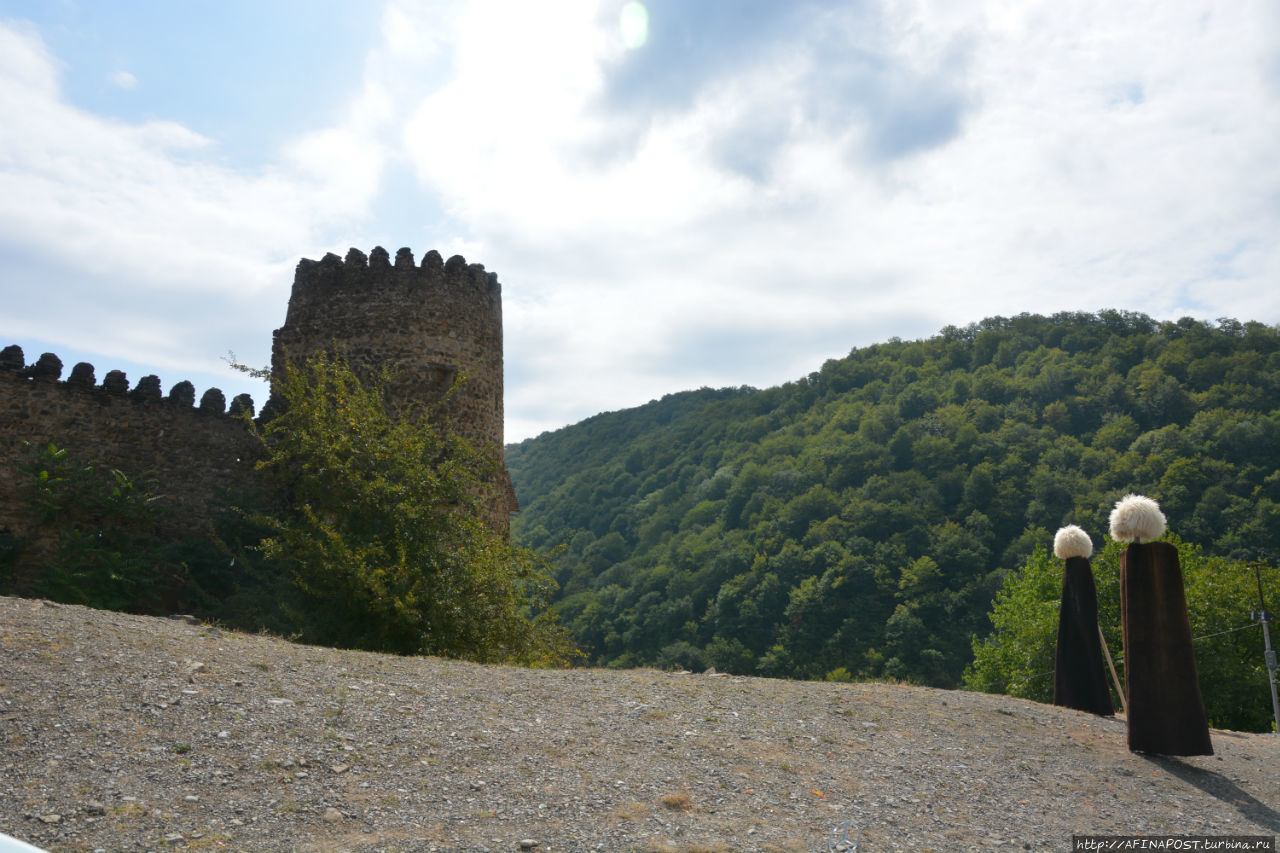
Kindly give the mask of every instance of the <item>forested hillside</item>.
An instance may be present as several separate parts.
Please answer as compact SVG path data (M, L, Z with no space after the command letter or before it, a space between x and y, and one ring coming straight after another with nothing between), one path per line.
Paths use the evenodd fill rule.
M677 393L633 410L611 413L508 447L506 457L522 508L512 527L518 542L553 556L561 617L595 664L713 666L722 671L808 678L888 677L954 687L972 656L972 637L989 634L991 601L1007 574L1065 523L1081 524L1100 547L1113 501L1133 490L1160 500L1173 532L1211 555L1262 549L1280 554L1280 328L1231 320L1158 322L1138 313L1105 312L995 318L919 341L895 341L856 350L804 378L779 387Z

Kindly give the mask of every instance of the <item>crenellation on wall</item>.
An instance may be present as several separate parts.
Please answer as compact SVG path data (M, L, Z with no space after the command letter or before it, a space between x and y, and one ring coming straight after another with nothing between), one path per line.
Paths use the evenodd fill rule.
M93 365L87 362L78 362L72 369L71 373L67 380L69 384L81 387L90 388L95 385L95 373Z
M14 374L31 388L51 382L57 386L78 391L97 391L102 393L125 396L140 404L158 401L170 402L180 406L195 406L195 386L188 380L181 380L172 386L168 395L163 395L160 378L153 373L142 377L132 391L126 374L116 368L105 373L101 386L96 384L94 364L82 361L75 364L66 380L61 382L63 362L55 353L43 353L34 364L24 365L24 353L20 345L9 345L0 352L0 374ZM215 412L221 414L226 410L225 397L220 389L211 388L203 395L211 400L210 405L200 405L207 412L215 409L212 400L222 400L222 407ZM240 395L249 397L248 404L252 405L251 395Z
M25 361L23 351L21 347L17 345L9 345L0 350L0 370L19 371L23 369Z
M162 399L162 394L160 380L158 376L154 374L149 374L142 377L132 391L130 392L136 399L144 401L157 401Z
M254 404L251 395L245 393L241 393L233 398L227 410L230 415L240 418L246 415L251 418L254 416Z
M175 384L171 389L167 399L177 405L194 406L195 402L195 387L190 381L184 380Z
M222 414L226 409L226 401L225 396L221 390L217 388L209 388L200 399L199 408L203 411L210 412L216 414Z
M126 375L123 371L117 370L110 370L105 376L101 387L105 392L124 395L128 391L129 383Z
M26 368L26 374L35 380L58 380L61 376L63 364L60 358L52 353L43 353L34 364Z

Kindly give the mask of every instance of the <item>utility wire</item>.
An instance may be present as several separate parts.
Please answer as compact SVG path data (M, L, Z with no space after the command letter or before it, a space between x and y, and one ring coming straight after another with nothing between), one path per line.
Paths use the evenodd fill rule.
M1196 642L1207 639L1252 628L1257 627L1258 623L1252 623L1250 624L1210 634L1192 638L1192 642ZM1054 674L1054 670L1038 673L1028 676L1026 680L1031 681ZM1116 662L1120 668L1123 668L1123 660L1122 658Z
M1256 627L1258 623L1253 623L1248 625L1226 630L1212 634L1206 635L1199 637L1193 638L1193 642L1243 630Z

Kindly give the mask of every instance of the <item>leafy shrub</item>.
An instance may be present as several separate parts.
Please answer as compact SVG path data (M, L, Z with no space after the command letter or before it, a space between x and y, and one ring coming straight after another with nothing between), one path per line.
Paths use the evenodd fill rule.
M687 670L695 672L702 672L708 669L707 653L685 641L678 641L662 648L659 653L657 663L659 668L667 670Z
M543 562L527 549L517 548L483 519L484 497L492 486L496 464L460 438L435 429L429 412L392 412L383 390L391 375L386 372L362 381L341 356L320 354L299 367L287 366L274 389L284 401L283 412L260 428L265 459L258 466L286 499L283 509L252 516L266 531L260 553L290 577L306 598L300 629L305 640L324 644L406 654L437 654L483 661L560 662L573 654L573 647L544 606L554 587Z
M123 472L81 459L67 449L51 443L41 446L28 444L29 458L20 468L24 476L23 505L35 531L25 539L8 536L6 587L10 592L99 608L152 614L163 612L166 598L171 598L187 583L183 566L167 558L156 528L166 512L149 477L131 478Z

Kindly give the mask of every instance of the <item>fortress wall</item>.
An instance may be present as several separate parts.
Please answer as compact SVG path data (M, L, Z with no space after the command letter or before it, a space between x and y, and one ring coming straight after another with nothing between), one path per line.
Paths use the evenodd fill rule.
M52 442L77 458L120 470L135 480L148 473L154 476L176 532L190 532L208 522L207 504L222 489L241 489L254 486L253 456L257 446L241 418L225 412L216 388L204 394L204 407L193 406L191 383L178 383L168 397L160 397L158 379L148 376L131 392L123 375L114 370L102 385L94 385L89 365L78 365L74 381L60 381L55 373L15 365L15 347L9 347L8 362L0 372L0 528L22 536L31 532L19 505L26 483L18 468L32 453L22 442L39 446ZM253 403L237 397L237 410ZM47 364L51 358L47 353L40 361Z

